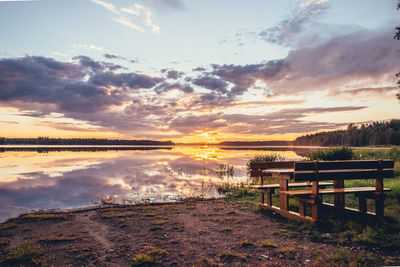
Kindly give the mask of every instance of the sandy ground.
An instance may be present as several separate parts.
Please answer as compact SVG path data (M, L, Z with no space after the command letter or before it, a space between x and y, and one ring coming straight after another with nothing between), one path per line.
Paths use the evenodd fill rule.
M400 257L380 251L376 248L366 248L355 246L342 247L333 241L325 242L313 242L308 235L292 235L288 229L286 220L268 213L255 212L242 203L231 203L220 199L203 201L195 200L172 204L106 207L63 213L42 213L38 215L25 215L2 224L0 230L0 265L12 264L10 251L28 242L34 246L40 245L42 252L39 263L45 263L50 266L130 266L135 263L141 266L159 265L164 266L322 266L345 263L338 252L344 249L360 262L369 265L379 265L387 263L400 264ZM139 264L147 259L148 264ZM371 261L364 261L365 257Z

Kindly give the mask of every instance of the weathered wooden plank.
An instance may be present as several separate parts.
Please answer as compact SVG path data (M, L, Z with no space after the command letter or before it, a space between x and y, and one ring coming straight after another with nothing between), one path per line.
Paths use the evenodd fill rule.
M344 179L342 180L361 179L373 179L378 178L381 174L383 178L394 178L394 170L383 170L381 173L376 170L364 170L358 169L356 170L327 170L319 171L318 176L318 180L339 180ZM294 181L314 181L316 178L316 174L312 171L296 171L294 175Z
M320 170L341 169L378 169L379 165L379 160L347 160L345 161L318 161L318 166L316 167ZM295 171L310 170L315 170L314 161L300 161L295 163ZM382 160L382 169L394 169L394 160Z
M336 194L357 193L361 193L376 192L374 187L356 187L352 188L335 188L321 189L319 190L319 194L323 195L330 194ZM280 194L283 194L289 196L303 196L312 195L312 191L310 189L307 189L303 190L285 191L281 191ZM384 188L383 192L388 192L392 190L388 188Z
M260 169L261 170L265 169L284 168L294 168L294 162L292 161L283 161L281 162L270 162L254 163L250 163L250 168L254 170Z
M267 188L279 189L279 184L267 184L263 185L251 185L250 188L261 189L269 189ZM303 187L311 187L311 184L306 182L301 182L303 183L289 183L288 186L289 188L294 187L292 188ZM319 185L321 187L332 186L335 184L331 182L320 182Z
M259 204L259 207L272 210L289 219L297 220L298 221L307 222L313 224L315 224L316 221L311 218L312 217L306 216L300 216L300 214L296 212L291 211L287 211L283 210L278 207L274 206L269 206L265 204Z

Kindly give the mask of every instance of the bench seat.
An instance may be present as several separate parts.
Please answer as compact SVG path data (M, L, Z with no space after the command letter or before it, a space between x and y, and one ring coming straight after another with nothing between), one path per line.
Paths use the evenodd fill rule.
M320 189L319 192L320 195L345 194L348 193L371 193L376 192L376 188L374 187L355 187L353 188L338 188ZM279 193L284 194L290 196L303 196L312 195L312 191L308 189L304 189L306 190L287 191L283 191ZM384 188L383 191L388 192L392 190L388 188Z
M259 189L279 189L280 185L278 184L266 184L264 185L251 185L250 188ZM311 184L306 182L302 183L290 183L289 182L288 187L298 188L296 187L311 187ZM321 182L320 181L319 186L332 186L335 185L331 182Z

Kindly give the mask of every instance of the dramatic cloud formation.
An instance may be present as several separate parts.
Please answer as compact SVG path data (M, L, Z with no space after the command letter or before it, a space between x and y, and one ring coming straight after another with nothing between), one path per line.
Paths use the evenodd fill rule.
M393 74L398 68L398 44L391 38L392 32L378 32L360 31L346 35L334 38L326 42L313 47L301 48L290 52L285 59L267 62L263 64L243 65L213 65L213 74L238 86L251 87L257 80L261 80L269 85L275 94L301 94L306 91L320 90L340 90L347 84L354 86L364 86L372 82L377 83L381 82L393 84ZM356 78L358 84L354 84Z
M13 102L20 101L14 105L24 107L24 102L30 103L45 104L47 112L60 112L83 113L100 111L116 105L121 105L126 99L129 89L150 88L164 79L147 76L142 74L128 73L118 74L110 71L118 68L114 64L95 61L85 56L80 56L75 58L76 62L72 63L59 62L53 59L41 57L28 57L13 59L6 59L0 60L0 85L2 89L0 91L0 100L3 101ZM84 81L87 76L91 77L88 81ZM106 87L111 85L116 86L113 88Z
M10 58L0 59L0 102L2 106L18 108L21 115L46 119L40 123L58 129L72 130L73 126L68 122L56 122L51 126L50 119L53 113L84 123L75 127L78 132L84 130L93 131L103 129L131 136L151 138L170 137L179 137L207 128L229 133L248 134L268 134L299 133L305 130L335 129L344 125L343 123L332 123L310 120L314 115L341 112L357 112L367 108L366 105L359 106L351 104L320 108L299 108L305 101L305 96L311 92L322 93L331 98L358 95L365 97L377 96L383 97L395 92L393 73L398 69L398 49L396 41L392 40L390 32L377 32L359 31L350 34L334 38L324 43L291 51L285 58L256 64L242 65L219 65L213 64L207 69L202 67L194 68L194 72L188 74L174 69L160 69L161 76L156 76L138 72L130 72L123 66L108 62L94 60L86 56L78 56L66 63L49 58L28 56L21 58ZM108 54L104 54L105 59L119 59L126 61L125 57ZM293 108L279 109L279 104L293 105Z

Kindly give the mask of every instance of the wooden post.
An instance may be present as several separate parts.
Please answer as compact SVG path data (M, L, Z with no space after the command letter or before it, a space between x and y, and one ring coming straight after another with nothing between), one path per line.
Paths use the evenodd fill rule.
M268 206L272 206L272 199L273 189L269 189L271 188L267 189L267 204Z
M288 180L280 178L280 208L285 211L289 210L288 209L288 196L286 194L282 194L282 191L287 191L288 189Z
M314 201L313 200L312 209L312 218L314 221L318 221L319 213L319 207L320 203L319 198L319 185L318 187L319 176L318 161L314 161L314 169L315 179L312 183L312 193Z
M345 195L343 194L335 194L334 197L334 206L337 208L344 209L345 207ZM334 188L344 188L344 180L334 180Z
M304 218L305 214L305 202L304 202L300 200L299 201L299 212L300 216L303 216Z
M319 213L319 204L320 204L318 199L315 199L314 202L314 204L312 204L312 218L314 221L318 221Z
M312 193L314 197L318 197L319 195L319 189L318 182L319 178L318 161L315 161L314 164L314 169L315 179L312 183Z
M375 206L376 216L379 217L383 217L384 215L384 200L383 187L384 189L383 182L383 171L382 160L378 160L378 178L376 179L376 183L375 202Z

